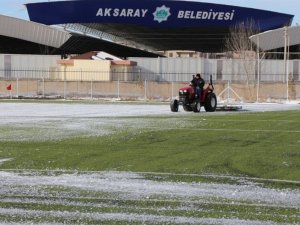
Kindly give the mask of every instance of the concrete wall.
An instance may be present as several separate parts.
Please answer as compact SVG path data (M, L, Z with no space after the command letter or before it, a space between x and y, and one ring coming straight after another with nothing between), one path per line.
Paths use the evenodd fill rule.
M116 81L120 80L125 81L132 81L137 80L135 71L134 66L122 65L111 65L111 74L112 80Z
M7 54L0 54L0 78L3 77L7 78L14 77L38 78L43 78L43 77L47 79L49 76L49 69L52 67L57 66L57 60L60 59L60 56L51 56L29 55Z
M12 71L14 69L30 69L34 68L39 69L43 69L48 68L52 66L56 66L57 64L57 60L59 60L61 56L55 55L57 56L47 55L31 55L11 54L0 54L0 68L5 68L5 64L9 65L10 63Z
M155 59L139 58L128 58L131 60L136 61L141 72L147 74L157 74L160 81L172 81L177 82L190 80L192 74L201 73L204 78L208 80L210 75L213 75L214 80L231 81L250 81L257 80L260 74L260 81L285 82L286 80L284 60L260 60L260 73L258 73L258 65L257 60L224 59L187 58L159 58ZM287 64L287 72L293 76L296 81L300 81L300 60L289 60Z

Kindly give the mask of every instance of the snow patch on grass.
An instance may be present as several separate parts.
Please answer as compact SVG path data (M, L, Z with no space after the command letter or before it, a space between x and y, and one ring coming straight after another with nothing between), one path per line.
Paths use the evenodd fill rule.
M118 194L118 198L125 199L134 199L138 200L151 198L153 196L160 196L167 199L170 198L187 199L212 199L214 198L225 199L229 201L238 201L257 202L270 204L278 206L296 207L300 207L300 190L279 190L261 187L255 184L247 185L216 184L212 183L196 183L174 182L163 182L147 180L140 174L124 172L118 172L110 171L106 172L79 174L68 174L64 173L56 175L44 175L36 173L24 172L25 173L0 172L0 179L4 185L0 186L0 195L6 195L8 188L14 187L17 195L18 188L23 191L28 189L29 193L33 187L37 188L50 186L54 186L68 188L72 188L97 192L111 193Z
M6 162L11 161L14 159L12 158L8 158L4 159L0 159L0 165L4 164Z
M130 224L130 222L143 222L141 223L150 222L174 224L202 224L213 225L217 224L228 225L278 225L280 224L268 221L260 222L262 221L246 220L232 219L198 218L184 217L176 216L178 217L143 214L139 214L131 213L132 214L124 213L90 213L70 212L48 211L34 210L12 209L6 209L0 208L0 215L10 215L26 217L33 217L37 218L44 217L52 217L68 219L68 220L72 219L73 221L77 219L87 219L97 221L121 221L128 222L125 224Z

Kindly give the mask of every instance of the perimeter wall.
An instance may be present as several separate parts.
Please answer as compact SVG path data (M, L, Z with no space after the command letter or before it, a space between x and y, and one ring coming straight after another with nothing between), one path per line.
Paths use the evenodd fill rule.
M7 98L13 97L26 98L46 97L61 98L117 98L127 100L169 100L177 96L179 87L187 86L193 75L200 72L207 83L211 74L215 85L215 90L220 100L235 101L256 101L267 102L293 100L300 100L300 60L289 60L287 63L287 70L285 74L285 65L283 60L261 60L259 66L257 60L210 59L198 58L130 58L130 60L138 62L138 66L130 72L126 71L102 71L82 69L74 71L61 71L57 66L56 61L61 58L58 56L33 56L11 55L0 55L0 97ZM110 73L110 79L105 81L101 78ZM12 85L12 90L7 90L8 85Z

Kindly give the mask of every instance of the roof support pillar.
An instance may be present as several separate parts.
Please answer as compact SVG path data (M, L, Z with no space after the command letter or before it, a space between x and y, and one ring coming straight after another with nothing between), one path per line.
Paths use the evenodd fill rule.
M289 94L288 90L289 86L288 82L289 82L288 70L287 67L288 67L287 62L287 54L288 38L288 27L286 27L288 26L284 27L284 71L286 78L286 99L288 102L289 98Z
M260 46L259 39L259 34L257 37L257 85L256 102L260 101L259 100L259 96L260 82L260 49L259 51Z

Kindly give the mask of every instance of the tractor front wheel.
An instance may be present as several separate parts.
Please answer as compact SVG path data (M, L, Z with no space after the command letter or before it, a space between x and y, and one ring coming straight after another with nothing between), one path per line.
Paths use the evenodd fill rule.
M174 99L173 99L170 104L171 111L174 112L178 112L179 104L178 100Z
M193 107L192 107L194 112L197 113L199 113L201 109L201 105L199 101L197 100L193 103Z

